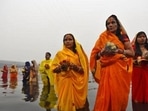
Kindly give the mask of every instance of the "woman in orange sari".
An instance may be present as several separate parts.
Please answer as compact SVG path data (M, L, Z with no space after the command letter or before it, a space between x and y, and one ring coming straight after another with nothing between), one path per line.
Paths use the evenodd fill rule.
M16 65L13 64L10 68L10 78L17 78L18 73L18 69L17 69Z
M106 22L106 26L107 30L102 33L96 42L92 50L90 57L90 68L93 75L96 81L99 85L95 103L93 111L125 111L127 106L128 101L128 97L130 89L130 85L132 69L132 57L134 56L134 52L130 43L130 41L126 32L116 16L117 15L112 15L107 18Z
M88 106L88 104L86 109L85 105L87 102L88 81L88 61L87 57L80 44L78 43L77 42L72 34L68 33L69 34L64 35L63 42L64 45L62 50L57 52L57 53L52 63L52 67L54 74L55 78L55 90L58 97L58 101L57 106L58 111L81 111L86 110L84 111L89 111Z
M13 64L10 68L10 84L9 86L11 89L15 89L18 84L17 82L18 80L17 75L18 77L18 71L17 66Z

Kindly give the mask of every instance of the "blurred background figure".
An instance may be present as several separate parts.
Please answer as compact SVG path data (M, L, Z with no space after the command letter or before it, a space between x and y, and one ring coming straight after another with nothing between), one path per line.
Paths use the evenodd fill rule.
M16 65L13 64L10 68L10 78L16 78L18 73L18 69L17 69Z
M23 80L23 84L26 84L29 80L30 75L29 77L30 73L30 63L31 62L27 61L26 60L25 65L22 70L23 78L22 82Z
M13 89L12 93L14 93L14 90L16 88L17 84L17 82L18 70L16 66L16 65L13 64L10 68L10 83L9 87L12 89Z
M4 65L2 71L1 69L2 74L1 78L2 78L3 83L7 83L8 79L8 66L6 65Z
M30 100L30 96L29 92L30 92L29 84L23 84L22 91L23 94L25 94L25 98L22 99L26 101L26 102Z
M39 95L39 91L38 78L38 66L36 61L34 60L31 61L32 64L30 68L30 75L29 84L29 88L30 102L32 102L36 101Z
M2 74L1 79L2 77L2 83L1 87L6 88L7 88L8 84L7 81L8 83L8 66L6 65L4 65L2 71L1 69Z
M10 81L9 88L13 89L12 90L12 93L14 93L14 88L15 90L18 84L18 81L17 76L12 77L11 75L10 79L9 83Z
M50 52L46 52L45 55L45 60L41 61L39 68L39 71L41 75L41 78L44 86L45 85L46 86L50 84L51 85L55 84L54 83L54 81L53 78L54 80L53 74L50 68L50 67L52 63L52 59L49 57L51 57L51 53Z
M35 60L33 60L31 61L32 65L31 67L30 65L30 73L29 82L35 83L35 85L38 80L38 66Z
M29 85L29 92L30 98L30 102L32 102L36 101L39 95L39 88L38 81L34 82L30 82Z
M8 66L6 65L4 65L2 71L1 69L2 74L1 78L3 79L7 79L8 77Z
M23 82L22 93L26 94L25 95L24 101L25 100L27 103L28 101L32 102L36 101L39 95L39 91L38 78L38 66L35 60L32 60L31 63L31 65L29 61L27 61L26 60L25 65L22 71L23 75Z
M51 109L56 108L56 106L57 98L55 93L54 86L49 86L51 85L47 86L43 86L42 91L40 96L40 100L39 104L41 107L46 109L46 111L51 111Z
M39 87L38 83L34 83L30 82L28 83L23 85L22 89L22 93L26 95L25 96L23 99L24 100L27 102L32 102L36 101L39 95Z

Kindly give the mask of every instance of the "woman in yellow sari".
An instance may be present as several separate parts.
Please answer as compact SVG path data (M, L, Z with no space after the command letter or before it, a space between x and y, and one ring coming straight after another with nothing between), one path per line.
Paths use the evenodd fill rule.
M85 105L87 101L88 82L88 74L89 70L88 65L88 61L87 57L80 44L76 42L76 41L73 35L69 33L64 35L63 42L64 45L62 50L57 52L54 59L53 58L52 67L53 71L55 74L54 73L55 85L55 90L58 97L58 101L57 106L58 111L76 111L78 110L83 111L83 110L87 111L90 109L85 110Z
M96 99L93 111L126 111L126 109L128 101L128 97L130 89L130 84L132 69L132 57L134 56L134 52L130 43L130 41L126 33L126 32L116 16L117 15L112 15L106 20L106 24L107 30L102 33L96 42L92 50L90 57L90 68L93 75L96 81L99 85L98 91L96 97Z
M52 63L51 54L50 52L46 52L45 55L45 59L41 61L40 65L39 66L39 71L41 75L42 82L44 86L48 86L50 84L52 87L54 84L54 77L50 67Z

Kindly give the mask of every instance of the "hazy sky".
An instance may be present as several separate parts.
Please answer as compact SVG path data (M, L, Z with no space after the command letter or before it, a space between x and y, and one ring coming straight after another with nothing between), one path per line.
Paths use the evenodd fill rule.
M43 59L46 51L51 52L53 58L56 52L62 48L62 41L64 34L68 33L72 33L79 42L81 43L89 58L90 53L92 48L93 48L94 44L101 32L105 31L105 22L108 16L115 13L125 28L131 40L135 36L138 31L144 31L148 34L148 0L0 0L0 36L1 40L0 41L0 60L4 60L25 61L35 59L38 63Z

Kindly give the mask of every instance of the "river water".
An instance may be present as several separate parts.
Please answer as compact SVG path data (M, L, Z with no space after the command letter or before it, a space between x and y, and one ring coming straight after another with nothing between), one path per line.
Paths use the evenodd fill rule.
M27 86L23 85L22 80L22 75L20 69L19 72L17 79L11 80L8 74L8 80L2 80L0 77L0 111L55 111L57 110L53 107L56 102L56 98L57 99L52 89L53 89L52 87L50 90L50 96L49 93L49 89L47 88L43 87L42 83L40 79L40 74L39 76L39 80L37 85ZM89 79L89 83L88 98L90 111L92 111L98 86L97 85L94 81L91 75ZM128 111L148 111L148 104L134 104L134 107L132 107L131 97L131 93L130 92L128 105L127 110ZM1 77L1 72L0 75Z

